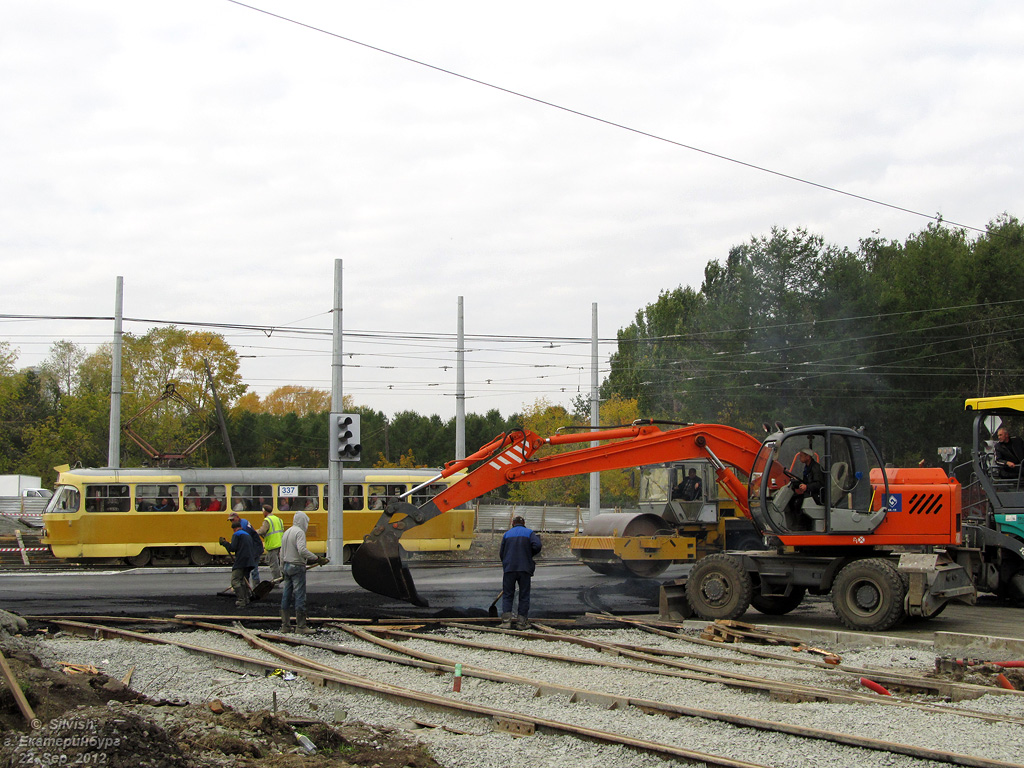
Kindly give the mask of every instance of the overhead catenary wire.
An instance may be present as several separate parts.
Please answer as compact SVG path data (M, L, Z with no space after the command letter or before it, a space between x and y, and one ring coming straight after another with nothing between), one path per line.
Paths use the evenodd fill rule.
M743 167L829 192L963 229L983 233L989 231L984 228L952 221L938 214L928 214L908 207L852 192L795 175L669 138L517 91L367 43L279 14L236 0L225 0L231 4L353 44L422 67L475 84L614 128Z

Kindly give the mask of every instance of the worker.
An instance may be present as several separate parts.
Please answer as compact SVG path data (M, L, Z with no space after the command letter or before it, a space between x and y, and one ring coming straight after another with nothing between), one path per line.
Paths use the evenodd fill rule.
M804 465L802 480L792 482L794 492L793 501L794 509L799 511L807 497L818 503L821 503L821 495L825 485L825 478L823 469L813 455L809 451L801 450L797 452L796 458Z
M235 557L231 573L231 584L236 596L236 607L247 607L250 595L248 583L249 572L256 566L255 550L252 537L242 530L241 521L237 516L233 516L229 519L233 532L232 538L230 542L223 537L219 539L220 544L226 548L229 553L233 553Z
M1011 437L1006 427L1000 427L996 432L997 441L994 445L996 464L999 468L999 477L1014 479L1020 477L1020 469L1024 461L1024 440L1019 437Z
M503 567L501 628L509 630L512 626L512 609L515 592L517 585L519 590L516 628L523 630L530 628L528 617L530 606L531 580L536 568L534 557L541 552L542 544L539 536L533 531L525 527L524 517L517 516L512 519L512 526L503 536L499 552Z
M282 573L280 555L281 540L284 529L284 525L281 519L273 514L273 510L270 504L263 504L262 509L264 519L263 523L257 531L258 535L263 539L267 560L271 570L272 578L276 580L280 579Z
M311 634L312 630L308 629L306 625L307 619L305 606L306 600L306 565L308 561L315 561L322 565L328 562L327 558L315 555L307 547L306 534L310 518L304 512L300 511L295 513L292 525L283 534L281 544L281 557L283 574L281 608L281 632L289 632L293 607L296 621L296 632L300 634Z
M688 474L673 490L672 498L687 501L692 501L702 497L702 484L695 468L690 468Z
M251 575L253 581L257 584L260 582L260 578L258 565L264 551L264 545L256 529L251 525L247 519L241 517L236 511L232 511L229 516L229 520L239 519L241 530L251 536L253 540L255 559L256 563Z

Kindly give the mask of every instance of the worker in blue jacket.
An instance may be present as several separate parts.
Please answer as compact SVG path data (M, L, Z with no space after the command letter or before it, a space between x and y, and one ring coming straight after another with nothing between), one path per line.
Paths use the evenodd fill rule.
M508 629L512 627L512 610L515 591L518 584L519 594L516 628L523 630L530 628L528 617L530 605L531 579L536 567L534 557L541 552L542 545L539 536L533 531L527 528L523 517L517 516L512 519L512 527L504 534L500 548L500 557L503 567L503 583L501 628Z

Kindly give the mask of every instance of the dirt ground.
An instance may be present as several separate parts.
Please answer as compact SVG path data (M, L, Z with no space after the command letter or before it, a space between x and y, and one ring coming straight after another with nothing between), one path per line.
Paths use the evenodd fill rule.
M34 723L26 722L6 681L0 681L0 768L20 768L24 766L107 766L111 768L188 768L266 766L273 768L346 768L354 766L385 768L438 768L425 749L395 732L386 732L366 726L343 726L290 722L285 713L224 711L216 715L208 706L188 705L149 699L103 674L69 674L44 667L34 655L18 648L0 632L0 648L36 716ZM310 755L298 743L297 732L307 737L317 749Z

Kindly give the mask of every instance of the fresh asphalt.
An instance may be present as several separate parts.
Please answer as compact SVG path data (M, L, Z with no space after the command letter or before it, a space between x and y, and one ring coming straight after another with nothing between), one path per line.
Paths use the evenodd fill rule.
M165 618L181 614L217 615L242 613L227 590L230 571L224 567L201 568L145 568L115 571L30 572L21 570L0 572L0 607L22 615L98 615ZM309 615L386 621L399 617L428 618L484 618L501 589L500 567L419 567L414 563L411 570L420 596L429 601L429 607L417 607L363 590L353 581L350 568L330 566L307 573ZM587 613L656 614L658 610L658 587L662 581L682 575L686 566L675 566L657 580L626 580L598 575L580 564L540 565L533 581L532 618L578 618ZM909 621L887 634L893 637L930 639L937 631L1024 639L1024 606L1004 604L984 594L975 607L953 603L939 616L927 621ZM837 631L845 629L832 612L828 597L810 597L789 616L766 617L751 609L741 620L754 623ZM280 588L243 611L250 615L276 615Z

